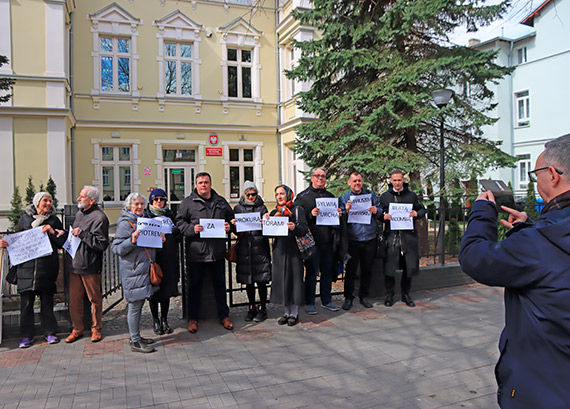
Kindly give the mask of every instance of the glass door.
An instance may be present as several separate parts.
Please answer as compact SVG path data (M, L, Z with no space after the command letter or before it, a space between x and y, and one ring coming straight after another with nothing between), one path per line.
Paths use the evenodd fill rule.
M173 204L177 205L180 204L183 199L191 193L194 188L195 174L195 168L188 166L164 165L164 178L167 194L169 195L168 202L171 208Z

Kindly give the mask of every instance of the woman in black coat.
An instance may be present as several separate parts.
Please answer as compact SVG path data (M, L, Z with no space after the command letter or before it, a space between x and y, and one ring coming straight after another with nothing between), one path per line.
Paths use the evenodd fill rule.
M269 243L269 239L263 236L262 231L249 231L237 233L238 237L237 252L237 282L245 285L249 303L249 308L244 321L250 321L261 322L267 318L266 302L267 304L267 285L271 279L271 259ZM234 209L234 213L259 213L262 218L268 212L263 200L258 194L258 190L255 184L250 181L244 182L243 195ZM256 309L255 302L255 286L256 282L258 290L260 302L259 308ZM230 222L235 226L236 220L234 219Z
M271 212L271 216L289 217L287 236L275 236L273 243L272 282L271 295L270 299L272 303L284 305L284 315L278 320L278 324L292 326L297 324L299 306L304 305L304 266L296 240L296 236L303 237L309 230L303 208L293 204L294 193L290 188L284 185L280 185L274 190L277 203L277 208Z
M163 277L158 291L149 298L149 304L153 318L153 329L156 335L169 334L174 332L168 323L168 314L170 303L170 298L178 296L178 283L180 278L179 257L179 243L181 239L180 231L175 225L175 214L167 207L166 202L167 197L166 192L162 189L153 189L149 196L149 203L145 213L144 217L151 218L159 217L164 219L166 224L172 222L172 234L166 234L166 240L161 251L157 252L156 261L160 266L163 273ZM160 305L160 319L159 316L159 303Z
M61 222L57 216L52 204L52 196L46 192L39 192L34 196L33 203L26 207L16 227L16 233L41 226L43 233L48 235L53 251L49 255L25 262L16 266L17 272L17 289L21 299L20 331L22 338L19 348L27 348L33 343L34 333L34 304L36 295L39 295L41 301L40 308L40 317L41 325L45 335L45 341L49 344L57 344L60 339L56 336L57 330L57 321L54 314L54 294L56 290L56 282L59 270L59 258L57 249L62 247L66 240ZM8 243L0 239L0 247L8 247Z

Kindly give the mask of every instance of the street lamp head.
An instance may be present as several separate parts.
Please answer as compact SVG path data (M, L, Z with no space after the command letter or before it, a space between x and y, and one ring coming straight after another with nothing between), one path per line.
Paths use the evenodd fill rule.
M443 89L439 89L432 91L432 98L437 107L440 109L444 107L448 104L450 100L453 95L453 91L449 89L447 89L441 88Z

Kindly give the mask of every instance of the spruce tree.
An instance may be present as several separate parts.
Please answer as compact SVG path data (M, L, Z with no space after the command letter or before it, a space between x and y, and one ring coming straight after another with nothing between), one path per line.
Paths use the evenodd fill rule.
M11 215L7 217L10 222L10 230L14 230L17 225L23 211L22 198L20 194L19 187L16 186L14 189L11 202Z
M33 184L32 176L28 176L27 186L26 187L25 194L24 203L26 206L32 203L35 193L35 188Z
M51 194L53 202L52 203L53 206L56 210L58 207L58 201L56 197L57 191L56 183L55 182L50 175L46 184L45 191Z
M472 172L479 174L497 167L512 166L514 158L502 152L496 144L483 138L481 128L496 122L487 114L493 109L491 84L512 71L495 63L496 53L451 44L447 36L463 24L472 30L500 16L507 5L481 6L476 0L314 0L312 9L292 12L302 24L315 26L319 32L312 41L294 41L294 46L301 49L301 56L295 68L286 73L289 78L313 83L310 90L300 94L298 105L306 112L315 114L316 120L297 127L296 152L310 167L325 166L331 175L331 185L346 185L346 175L353 169L358 169L373 188L383 183L389 169L396 167L404 169L417 183L420 173L437 180L439 161L440 120L445 117L446 172L452 172L451 177L468 178ZM431 92L442 87L454 87L457 91L451 104L440 110L431 102Z
M12 85L14 84L14 80L9 78L1 77L0 78L0 102L8 102L12 95L10 91L12 90ZM9 62L6 56L0 55L0 67ZM2 91L8 91L7 93L1 92Z
M534 221L538 220L537 204L535 187L533 182L529 180L527 187L527 191L525 201L524 211L526 212L528 217Z

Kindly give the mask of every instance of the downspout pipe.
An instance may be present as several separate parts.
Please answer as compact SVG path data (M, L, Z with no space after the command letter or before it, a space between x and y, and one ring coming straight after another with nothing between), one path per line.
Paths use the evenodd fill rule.
M281 133L279 129L281 124L281 67L280 63L279 40L279 36L277 32L275 34L276 60L276 64L277 68L276 72L277 76L276 81L277 87L277 125L276 132L277 136L278 164L278 182L279 184L283 183L283 160L282 156L283 152L282 143L282 137ZM279 0L275 0L275 16L276 28L279 24Z
M513 90L513 79L512 74L514 73L509 73L509 81L508 85L509 97L509 119L510 123L509 127L510 133L510 152L511 156L514 156L514 113ZM508 67L513 67L513 56L514 40L510 40L510 47L508 57ZM515 178L515 168L511 168L511 178L514 186Z

